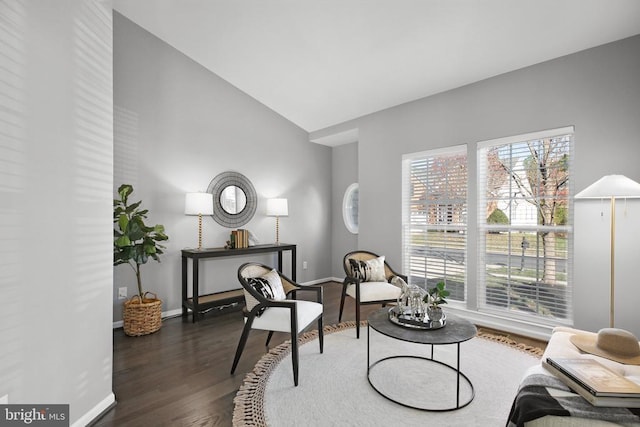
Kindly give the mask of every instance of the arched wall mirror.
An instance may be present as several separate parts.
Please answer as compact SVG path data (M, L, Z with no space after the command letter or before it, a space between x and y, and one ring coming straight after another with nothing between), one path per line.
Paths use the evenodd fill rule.
M213 217L216 222L221 225L230 228L240 227L250 221L254 215L257 207L257 197L255 189L250 180L240 173L231 171L227 171L221 173L214 178L209 185L207 191L213 195Z
M358 213L359 207L359 183L350 184L345 191L343 199L343 219L347 230L353 234L358 234L359 228L359 217Z

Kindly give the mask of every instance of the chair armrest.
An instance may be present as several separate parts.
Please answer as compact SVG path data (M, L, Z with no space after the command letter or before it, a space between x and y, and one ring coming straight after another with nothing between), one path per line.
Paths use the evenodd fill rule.
M268 308L273 307L279 307L292 309L295 308L295 303L294 301L280 300L267 300L269 301L263 305Z
M304 291L315 292L317 295L317 300L315 300L319 303L323 303L323 288L321 287L311 286L301 285L297 285L297 288L290 291L287 293L294 293L294 294L299 291Z
M344 279L343 283L346 284L352 284L359 285L361 282L359 278L348 276Z

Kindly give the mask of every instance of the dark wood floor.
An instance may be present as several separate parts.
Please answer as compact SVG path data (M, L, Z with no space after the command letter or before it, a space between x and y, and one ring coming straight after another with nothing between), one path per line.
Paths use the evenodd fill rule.
M93 425L100 426L232 426L233 398L244 377L267 350L265 346L266 332L252 331L235 374L230 376L230 368L243 325L242 313L238 310L219 313L208 313L202 320L194 324L179 317L165 320L161 329L154 334L140 337L127 337L120 328L114 332L113 389L118 403ZM324 289L324 325L337 324L339 307L341 284L330 282L321 285ZM355 320L353 300L348 297L342 321ZM288 339L288 334L275 333L269 347L277 345ZM363 306L363 319L370 311L378 309L379 305Z

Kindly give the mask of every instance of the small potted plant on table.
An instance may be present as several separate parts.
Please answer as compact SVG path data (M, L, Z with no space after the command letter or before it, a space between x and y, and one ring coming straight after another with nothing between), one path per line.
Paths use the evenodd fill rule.
M156 295L149 292L143 292L140 267L151 259L160 262L159 255L163 253L164 246L158 242L169 240L162 225L148 226L144 223L148 210L140 209L141 201L129 204L128 197L133 193L133 187L128 184L123 184L118 189L119 199L114 199L114 266L128 264L134 270L137 282L138 294L124 302L123 321L124 333L130 336L138 336L153 333L161 328L161 309L162 301L158 299Z
M447 303L446 299L450 294L450 292L446 290L446 286L444 282L440 280L437 285L428 291L423 300L427 305L427 315L431 321L439 321L443 318L443 313L442 308L439 306Z

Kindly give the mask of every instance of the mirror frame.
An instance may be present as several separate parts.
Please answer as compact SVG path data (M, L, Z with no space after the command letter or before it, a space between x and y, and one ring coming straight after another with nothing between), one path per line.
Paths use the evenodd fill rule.
M240 173L232 171L226 171L217 175L209 184L207 191L213 195L213 219L219 224L225 227L230 228L239 227L249 222L253 217L257 208L257 194L250 180ZM246 204L244 209L240 212L236 214L231 214L225 211L220 202L220 197L223 190L229 186L234 186L238 187L245 193L246 199Z

